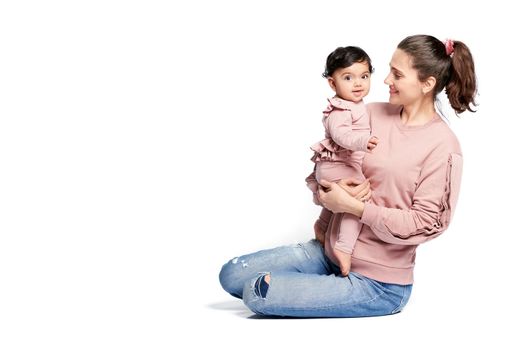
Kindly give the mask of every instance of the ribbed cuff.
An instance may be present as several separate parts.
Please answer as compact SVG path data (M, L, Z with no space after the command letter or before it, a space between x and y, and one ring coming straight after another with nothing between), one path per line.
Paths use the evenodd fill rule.
M372 227L379 217L380 209L378 206L367 202L365 202L363 212L360 221L364 224L370 227Z

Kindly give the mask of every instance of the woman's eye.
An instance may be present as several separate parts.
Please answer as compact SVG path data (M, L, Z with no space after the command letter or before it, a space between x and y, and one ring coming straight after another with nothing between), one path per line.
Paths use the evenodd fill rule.
M396 79L398 79L402 76L400 74L393 71L391 72L392 76Z
M393 75L395 79L399 79L403 76L400 73L395 70L391 70L391 74Z

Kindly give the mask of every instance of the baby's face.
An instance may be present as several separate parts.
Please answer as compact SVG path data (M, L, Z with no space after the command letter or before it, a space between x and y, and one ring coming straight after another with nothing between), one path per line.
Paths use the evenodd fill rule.
M354 102L359 102L369 93L370 87L370 73L368 64L365 62L357 62L348 67L337 69L328 80L329 84L339 97L346 100Z

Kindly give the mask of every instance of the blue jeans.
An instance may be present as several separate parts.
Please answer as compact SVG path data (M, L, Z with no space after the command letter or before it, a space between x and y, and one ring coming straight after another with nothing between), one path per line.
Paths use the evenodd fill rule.
M312 240L305 243L265 250L232 259L222 267L219 277L222 287L233 296L243 299L246 306L256 314L278 316L305 317L358 317L386 315L400 312L408 301L413 285L399 285L380 282L352 272L346 277L341 277L339 269L325 256L323 248L318 241ZM270 275L270 280L266 295L262 297L257 288L261 276Z

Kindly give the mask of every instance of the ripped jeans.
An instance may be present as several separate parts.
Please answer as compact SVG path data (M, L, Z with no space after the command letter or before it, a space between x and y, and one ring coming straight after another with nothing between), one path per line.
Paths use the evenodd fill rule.
M305 243L279 247L242 256L232 259L222 267L219 277L222 286L229 294L242 299L246 306L256 314L276 316L307 317L357 317L376 316L393 314L401 311L408 301L413 286L383 283L353 272L346 277L339 276L339 268L326 257L323 249L318 241L312 240ZM265 275L271 276L266 294L261 296L259 284Z

